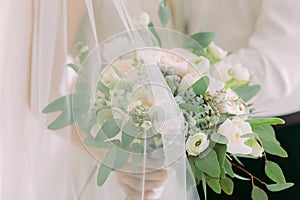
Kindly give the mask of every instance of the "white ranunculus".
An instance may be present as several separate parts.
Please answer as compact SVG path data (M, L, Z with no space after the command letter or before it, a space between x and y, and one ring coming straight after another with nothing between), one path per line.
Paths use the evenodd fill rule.
M212 68L210 70L210 75L215 78L224 82L226 82L230 80L231 78L232 80L232 78L229 73L230 69L231 69L231 65L228 64L223 62L219 62L212 66Z
M246 134L252 133L251 125L240 118L236 117L235 116L232 120L228 119L222 124L220 126L218 130L218 133L223 135L227 137L228 141L227 146L227 150L229 153L236 154L242 154L246 155L252 153L252 148L244 143L249 139L247 138L240 137Z
M220 112L222 114L227 114L227 113L231 114L240 115L244 115L248 113L244 102L239 98L238 94L233 91L233 90L229 88L224 92L225 91L219 92L218 91L214 97L215 105L215 106Z
M213 43L215 42L211 42L209 46L208 45L208 49L209 53L211 53L213 57L217 58L218 59L222 59L226 57L228 52L224 50L215 44Z
M148 27L148 25L150 22L150 16L148 15L149 14L144 12L140 14L138 18L137 16L137 18L133 20L134 26L138 28L144 28Z
M240 64L240 63L233 65L231 69L230 70L229 74L236 80L242 82L248 82L250 79L250 75L248 69Z
M186 147L186 151L187 151L189 155L196 156L197 156L206 149L209 145L209 140L207 140L207 138L206 134L200 132L193 135L189 136L189 138L187 139L185 147Z

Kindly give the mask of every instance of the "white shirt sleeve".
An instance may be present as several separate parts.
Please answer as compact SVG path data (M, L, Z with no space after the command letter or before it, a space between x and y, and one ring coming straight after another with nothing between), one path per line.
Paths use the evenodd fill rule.
M253 82L260 84L262 88L260 92L252 100L256 109L260 116L277 116L295 112L300 110L300 23L300 1L290 0L283 1L279 0L263 0L260 14L257 20L256 27L248 42L248 47L242 48L227 59L231 62L240 62L250 70L253 76Z

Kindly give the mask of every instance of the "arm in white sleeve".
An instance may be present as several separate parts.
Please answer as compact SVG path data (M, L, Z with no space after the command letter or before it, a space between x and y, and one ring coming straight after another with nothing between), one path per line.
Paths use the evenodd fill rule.
M250 70L253 77L253 82L261 85L262 89L252 100L259 115L264 116L277 116L295 112L300 110L300 23L300 1L290 0L283 1L279 0L263 0L261 10L258 20L257 21L255 30L248 40L248 47L241 49L227 59L231 62L240 62Z

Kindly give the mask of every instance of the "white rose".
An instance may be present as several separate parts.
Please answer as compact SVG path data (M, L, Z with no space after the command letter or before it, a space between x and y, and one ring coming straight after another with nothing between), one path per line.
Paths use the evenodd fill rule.
M208 142L206 134L200 132L191 136L187 139L185 147L186 147L186 151L187 151L189 155L196 156L198 155L206 149L209 145L209 140Z
M150 22L150 16L146 13L144 12L140 14L140 16L133 20L134 26L138 28L144 28L148 27L148 25Z
M250 124L235 116L232 120L228 119L222 124L220 126L218 130L218 133L223 135L227 137L228 141L227 146L227 150L229 153L236 154L242 154L246 155L252 153L252 148L244 143L249 139L240 137L246 134L252 133L252 130Z
M213 65L210 71L210 75L215 78L224 82L226 82L230 80L231 78L232 80L232 78L229 73L230 69L231 69L231 65L228 64L223 62L218 62L217 64Z
M209 46L208 45L208 49L209 53L211 53L213 57L217 58L218 59L222 59L226 57L228 52L223 50L223 49L218 46L213 43L215 42L211 42Z
M118 60L111 65L113 66L110 66L105 69L101 78L101 81L108 87L112 89L115 85L120 79L119 75L116 73L115 69L119 71L122 75L124 75L133 69L133 61L131 60Z
M179 75L183 77L184 75L188 73L189 65L189 63L185 61L185 60L174 54L170 53L164 53L161 57L160 62L161 64L166 65L166 66L174 69Z
M242 82L248 82L250 79L250 75L248 69L240 64L240 63L234 65L233 66L230 70L229 74L236 80Z
M217 92L215 96L214 95L215 106L220 112L222 114L226 114L228 113L238 115L244 115L248 113L245 103L239 98L238 94L233 91L233 90L229 88L224 92Z

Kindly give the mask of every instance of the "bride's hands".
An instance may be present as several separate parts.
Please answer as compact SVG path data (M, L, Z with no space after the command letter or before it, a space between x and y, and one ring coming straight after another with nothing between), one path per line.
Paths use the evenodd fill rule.
M116 172L117 181L124 191L129 199L132 200L140 200L142 195L143 185L143 178L146 178L145 179L144 192L144 198L146 199L154 195L154 189L161 187L163 185L167 178L167 170L163 169L159 169L161 170L157 170L150 172L145 173L145 177L143 177L143 173L131 173L127 172L117 171Z

